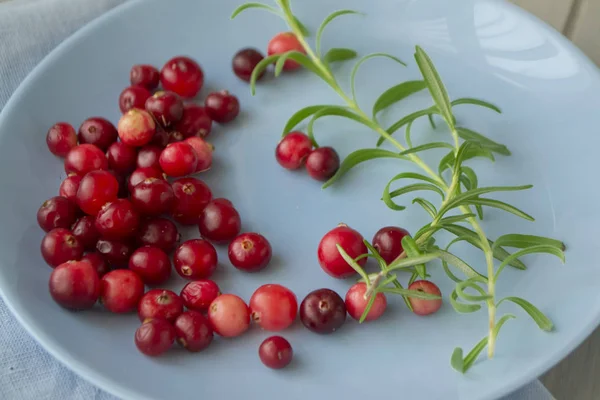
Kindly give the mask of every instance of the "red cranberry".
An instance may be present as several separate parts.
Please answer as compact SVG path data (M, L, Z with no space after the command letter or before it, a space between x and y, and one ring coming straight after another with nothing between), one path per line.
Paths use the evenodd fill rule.
M179 275L184 278L192 280L209 278L214 272L217 267L217 254L215 248L208 241L201 239L187 240L176 249L174 256L174 266Z
M108 263L106 261L101 254L96 252L91 252L93 253L88 253L81 257L81 261L85 261L91 264L97 273L100 278L107 274L110 270Z
M370 298L366 298L365 295L367 288L366 283L360 282L353 285L348 291L345 298L346 309L349 315L355 320L359 320L364 312L369 302ZM372 307L366 317L364 321L372 321L378 319L383 314L387 307L387 301L386 296L382 293L377 293Z
M71 174L84 175L91 171L108 169L108 163L105 154L97 147L91 144L81 144L71 149L65 158L64 167L67 174Z
M348 226L342 224L327 233L321 240L318 247L318 259L322 269L328 274L336 278L348 278L357 272L343 259L336 246L338 243L350 257L354 259L363 254L367 254L367 248L363 241L362 235ZM361 266L365 266L366 258L363 258L356 262Z
M159 157L162 151L162 147L155 145L148 145L143 147L138 151L137 155L136 164L137 168L151 168L160 169Z
M340 165L340 160L336 151L330 147L322 147L311 151L306 160L306 168L310 176L316 180L325 181L335 175Z
M234 337L239 336L248 330L250 323L250 312L248 307L240 297L232 294L222 294L215 299L209 306L208 317L214 332L223 337Z
M324 334L328 334L333 332L340 328L344 323L346 319L346 306L343 299L335 292L329 289L318 289L308 294L304 299L300 305L300 319L304 326L313 332Z
M158 69L153 66L149 65L145 65L135 65L131 68L130 75L130 79L131 85L141 86L149 90L155 90L158 86L160 77Z
M198 63L188 57L180 56L168 61L163 67L160 73L160 78L163 88L174 92L185 98L193 98L199 92L202 87L204 82L204 78L202 70Z
M73 127L69 124L65 122L59 122L52 126L47 132L46 141L48 147L51 153L60 157L64 157L68 154L70 150L77 146L77 135Z
M200 234L207 239L216 242L225 242L231 240L237 236L241 229L241 220L239 214L229 200L219 198L211 201L204 208L200 216L199 227Z
M52 271L49 281L49 290L54 301L63 307L75 310L82 310L92 308L98 300L100 292L100 280L96 271L90 263L83 261L69 261L59 265Z
M296 297L292 291L282 285L274 284L267 284L258 288L252 296L249 303L252 319L264 329L270 331L279 331L287 328L293 323L297 315L298 307Z
M137 234L138 239L141 244L157 247L168 253L174 249L180 239L180 235L174 223L167 219L163 218L153 218L145 221L141 224Z
M175 198L171 185L164 180L155 178L149 178L135 185L131 193L131 200L136 210L145 215L151 216L155 216L170 212L175 202Z
M137 153L136 149L125 144L122 142L118 141L111 144L108 149L106 154L108 162L109 169L122 174L128 173L134 170L136 166Z
M150 285L158 285L166 282L171 277L171 263L167 254L162 250L156 247L149 246L145 246L137 249L132 255L129 260L129 269L137 273L145 284Z
M139 215L131 202L125 199L118 199L105 205L96 216L95 225L96 229L103 238L111 240L120 240L127 239L135 233L138 227L140 220Z
M125 242L113 241L115 240L100 239L96 244L96 249L113 268L127 268L130 256L134 250L131 245Z
M192 137L206 137L211 132L212 124L212 120L204 107L194 104L184 104L183 114L181 120L174 125L174 130L180 132L185 138Z
M68 175L61 184L59 190L59 195L66 198L71 201L76 203L76 196L79 185L83 177L79 175Z
M303 165L311 151L313 146L308 136L301 132L294 131L288 134L281 140L277 146L275 151L276 159L280 165L287 169L293 170L299 168Z
M80 144L90 144L94 145L102 150L107 150L110 145L117 140L118 135L115 126L109 121L100 117L93 117L84 121L79 128L78 137Z
M159 159L160 166L167 176L174 177L178 177L188 175L196 172L198 157L194 149L187 142L179 142L170 144L163 150Z
M438 311L442 305L442 299L428 300L409 297L409 301L415 314L423 316L432 314ZM442 294L439 288L432 282L425 280L418 280L409 285L408 289L439 296L441 297Z
M184 109L182 101L178 94L168 91L159 91L147 99L145 104L145 108L163 128L169 127L180 121L183 115L183 111Z
M175 197L175 204L173 210L173 218L178 222L187 225L191 225L199 223L202 211L211 200L212 196L210 188L201 180L191 177L181 178L173 182L172 186Z
M77 218L78 210L74 203L64 197L56 196L47 200L42 204L37 213L37 220L40 227L47 232L55 228L70 228L73 223Z
M153 178L159 179L166 180L164 173L160 169L151 167L142 167L137 169L133 171L128 180L128 188L131 193L134 187L138 184L148 179Z
M218 286L214 281L207 279L191 281L185 285L181 291L180 296L188 309L197 311L206 312L210 306L211 302L221 294Z
M168 132L163 128L159 125L157 125L156 128L156 132L153 138L150 143L150 144L158 146L162 148L166 147L169 143L170 141L170 137Z
M110 173L106 171L92 171L83 177L81 181L76 195L77 203L82 211L90 215L96 215L100 210L104 204L116 200L119 190L119 184L116 178Z
M373 247L377 250L379 254L385 261L388 264L392 263L404 250L401 242L403 237L409 235L408 231L399 227L389 226L380 229L374 236L372 241Z
M141 86L131 86L124 89L121 93L119 97L119 107L121 112L124 113L134 108L144 110L146 100L152 95L149 90Z
M268 44L267 52L269 56L276 54L282 54L291 51L297 51L306 54L306 51L294 33L290 32L282 32L273 37ZM287 71L291 71L300 67L300 64L292 60L286 60L283 69Z
M266 267L271 259L272 253L271 245L265 237L257 233L243 233L235 238L229 245L228 252L229 259L233 266L241 270L248 272L255 272L261 270Z
M239 113L240 107L238 99L227 91L223 90L224 91L210 93L205 100L205 108L211 119L219 123L226 123L235 119Z
M212 162L214 147L203 139L199 137L191 137L184 140L184 142L188 143L194 150L196 152L197 158L196 172L202 172L210 169L212 165Z
M156 132L156 125L151 115L144 110L132 109L123 114L118 123L118 135L122 142L127 145L133 147L140 147L149 143L153 139Z
M135 272L125 269L118 269L108 273L102 278L101 293L101 302L108 311L115 313L127 313L135 311L144 293L144 284L141 278Z
M187 311L178 316L174 324L177 338L177 342L190 352L198 352L203 350L209 346L213 339L213 331L207 318L199 312L193 311Z
M41 244L41 252L44 259L50 266L55 267L70 260L79 260L83 254L83 247L77 239L69 230L62 228L56 228L47 233L44 237Z
M100 235L96 229L95 224L95 218L91 216L82 216L72 225L71 229L72 233L78 240L85 249L94 249L96 245L97 240L99 239Z
M146 321L136 330L134 339L136 346L141 353L153 357L160 356L171 348L175 340L176 335L174 327L166 321L159 319L151 319Z
M250 82L252 73L258 63L262 61L264 57L258 50L251 48L246 48L237 52L233 58L232 63L232 69L237 77L247 82ZM264 70L257 76L257 80L259 80L264 76L265 70Z
M280 336L271 336L262 342L259 348L259 357L264 365L272 369L281 369L289 365L293 357L293 350L290 343L284 338Z
M138 315L141 321L143 321L148 318L154 318L163 319L173 323L178 316L183 312L183 302L177 294L169 290L163 289L154 289L147 292L140 301L138 307Z

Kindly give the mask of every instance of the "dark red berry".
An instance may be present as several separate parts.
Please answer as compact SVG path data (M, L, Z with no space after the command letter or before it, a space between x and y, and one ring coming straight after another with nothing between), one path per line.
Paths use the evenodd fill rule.
M134 339L136 346L140 352L148 356L154 357L159 356L169 350L172 346L176 337L175 329L169 322L159 319L151 319L146 321L136 330Z
M263 60L264 56L257 50L253 48L246 48L237 52L234 56L232 62L232 69L237 77L247 82L250 82L252 73L259 62ZM256 79L259 80L264 76L265 70L262 70L258 75Z
M252 319L256 323L262 328L269 331L279 331L287 328L293 323L297 315L298 307L296 297L292 291L282 285L274 284L267 284L258 288L252 295L249 303Z
M109 263L111 267L116 269L121 268L126 268L131 254L133 253L134 249L129 243L116 241L114 240L100 239L96 244L96 249L105 259Z
M268 55L281 54L291 51L297 51L306 54L306 51L294 33L290 32L283 32L276 35L269 41L267 51ZM287 71L291 71L300 67L300 64L295 61L289 59L285 61L283 69Z
M121 112L124 113L134 108L144 110L146 100L152 95L149 90L141 86L131 86L124 89L121 93L119 97L119 107Z
M166 176L164 174L160 169L151 167L142 167L137 169L133 171L128 180L128 186L129 192L132 192L134 187L138 184L148 179L153 178L159 179L166 180Z
M238 236L229 244L228 253L229 259L233 266L241 270L248 272L255 272L261 270L266 267L271 259L272 253L271 245L265 237L257 233L243 233Z
M209 187L201 180L191 177L187 177L178 179L172 183L173 192L175 196L175 204L172 213L174 219L178 222L187 225L191 225L199 223L201 213L206 206L212 199L212 193Z
M111 144L108 149L106 154L108 162L109 169L121 174L128 174L136 168L137 153L136 149L125 144L122 142L118 141Z
M102 278L101 293L101 301L106 309L114 313L127 313L135 311L144 293L144 284L141 278L133 271L125 269L118 269L108 273Z
M214 299L209 308L208 313L208 317L214 332L223 337L234 337L239 336L248 330L250 323L250 312L248 307L244 301L238 296L231 294L223 294Z
M153 138L150 143L151 145L155 145L160 147L162 148L166 147L169 143L170 141L170 137L168 132L163 128L159 125L157 125L156 128L156 132Z
M169 257L164 251L157 247L145 246L137 249L132 255L129 260L129 269L137 273L145 284L150 285L158 285L166 282L171 277L171 263Z
M173 250L180 240L180 235L174 223L167 219L163 218L154 218L142 222L137 234L138 240L142 245L148 245L157 247L168 253Z
M71 149L65 158L64 167L67 174L71 174L84 175L91 171L108 169L108 162L104 153L97 147L91 144L81 144Z
M301 167L312 150L313 145L308 136L301 132L295 131L287 134L278 144L275 151L276 159L280 165L287 169L293 170Z
M318 259L322 269L328 274L336 278L347 278L357 273L344 259L339 252L336 245L340 245L349 256L354 259L363 254L367 254L367 248L363 241L364 240L361 234L346 225L342 224L325 234L321 240L318 247ZM366 262L366 257L356 261L360 266L364 266Z
M388 264L392 263L403 251L402 241L403 237L409 235L408 231L399 227L389 226L380 229L374 236L372 242L373 247L377 250L379 254L385 261Z
M432 314L438 311L442 305L442 299L426 300L428 299L421 299L413 297L409 297L409 301L415 314L423 316ZM426 280L418 280L409 285L408 289L438 296L443 296L438 286L431 282Z
M330 147L321 147L314 150L312 150L306 159L306 169L310 176L316 180L325 181L331 178L338 171L340 164L340 160L336 151Z
M60 186L59 191L59 195L66 198L71 201L76 203L76 196L79 185L83 177L79 175L68 175L63 181Z
M142 214L149 216L156 216L167 213L170 213L175 202L175 198L171 185L163 179L149 178L135 185L131 192L131 200L136 210Z
M45 201L38 210L37 215L37 220L40 227L47 232L55 228L70 228L71 226L77 218L78 210L77 206L71 201L64 197L56 196Z
M218 257L214 246L207 241L202 239L193 239L185 242L178 247L174 255L174 266L179 275L187 279L193 280L209 278L214 272L217 267Z
M122 142L127 145L133 147L140 147L145 145L152 141L156 132L156 125L152 116L144 110L136 109L134 108L123 114L118 123L118 135Z
M97 252L91 252L93 253L88 253L81 257L81 261L85 261L91 264L97 273L100 278L107 274L110 270L109 265L101 254Z
M211 302L221 294L218 285L213 281L209 279L203 279L190 282L185 285L181 291L180 296L188 309L197 311L206 312L210 306Z
M359 282L351 287L346 294L345 303L348 314L355 320L359 320L366 309L370 299L370 297L364 297L368 286L363 282ZM381 293L377 293L372 307L368 313L364 321L372 321L378 319L383 314L387 307L387 300L385 294Z
M140 222L140 218L138 213L131 202L125 199L118 199L110 203L107 203L99 212L96 217L95 224L96 229L103 238L111 240L123 240L132 236L136 231Z
M146 145L139 150L137 154L136 164L137 168L151 168L160 169L160 165L159 160L163 148L157 145Z
M219 198L211 201L204 208L200 216L199 227L200 234L207 239L216 242L225 242L231 240L237 236L241 229L241 220L239 214L229 200Z
M163 319L173 323L178 316L183 312L183 302L177 294L169 290L163 289L154 289L147 292L141 299L138 306L138 315L141 321L143 321L149 318Z
M184 142L189 144L194 150L196 152L197 158L196 172L202 172L210 169L212 165L212 162L214 147L203 139L199 137L191 137L184 140Z
M168 91L159 91L147 99L145 104L145 108L163 128L169 127L180 121L183 115L184 108L182 100L176 93Z
M107 171L92 171L84 176L80 183L76 197L77 203L81 210L90 215L96 215L104 205L117 199L119 188L119 184L114 175Z
M90 263L83 261L69 261L59 265L52 271L49 281L49 290L54 301L63 307L74 310L83 310L92 308L99 298L100 290L100 280L96 271Z
M188 57L180 56L167 61L161 70L160 75L160 79L162 86L166 89L174 92L185 98L193 98L199 92L203 85L204 81L204 76L201 67L195 61Z
M149 65L142 65L135 65L131 68L130 75L130 81L131 85L141 86L149 90L154 90L158 87L160 76L158 69L153 66Z
M199 312L193 311L186 311L179 316L175 321L174 325L176 333L177 342L190 352L198 352L203 350L209 346L213 339L213 331L207 318Z
M223 90L224 91L210 93L205 100L205 108L211 119L219 123L226 123L231 121L236 118L240 111L240 107L238 99L227 91Z
M78 240L85 249L94 249L98 240L100 235L96 229L95 224L95 218L91 216L82 216L72 225L71 229L72 233Z
M211 132L212 124L212 120L204 107L192 103L184 105L183 114L180 120L174 125L173 129L181 133L185 138L192 137L206 137Z
M68 230L64 228L55 228L46 234L43 239L41 245L41 252L44 259L51 267L56 267L59 265L68 261L76 261L80 259L83 254L83 247L74 235Z
M93 117L84 121L79 128L78 137L80 144L89 144L94 145L104 151L106 151L111 144L117 140L118 135L115 126L109 121L100 117Z
M264 365L272 369L281 369L289 365L293 357L293 351L289 342L284 338L280 336L271 336L262 342L259 348L259 357Z
M178 142L170 144L163 150L159 159L160 166L166 175L172 177L179 177L191 174L196 172L198 157L194 149L187 142Z
M68 154L70 150L77 146L77 135L73 127L69 124L65 122L59 122L52 126L47 132L46 141L48 147L52 154L60 157L64 157Z
M329 289L318 289L308 294L304 299L300 305L300 319L304 326L310 330L317 333L326 334L334 332L342 326L346 319L346 307L343 299L335 292Z

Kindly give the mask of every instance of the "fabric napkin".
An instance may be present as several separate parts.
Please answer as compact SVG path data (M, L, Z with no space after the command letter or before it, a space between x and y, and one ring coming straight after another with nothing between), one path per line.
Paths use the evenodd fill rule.
M86 23L125 0L0 0L0 111L23 79L41 59L62 41ZM10 313L0 298L0 320L2 324L0 331L0 399L7 400L91 400L118 400L117 398L93 386L59 363L31 338ZM553 398L538 380L502 400L550 400Z

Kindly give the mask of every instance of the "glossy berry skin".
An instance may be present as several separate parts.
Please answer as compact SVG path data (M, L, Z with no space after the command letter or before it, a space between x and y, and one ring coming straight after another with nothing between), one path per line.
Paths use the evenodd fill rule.
M145 168L149 167L151 168L160 169L159 158L163 148L157 145L150 144L143 147L137 152L136 161L136 168Z
M267 266L271 259L272 255L271 245L265 237L257 233L243 233L239 235L229 244L228 251L229 259L233 266L240 270L248 272L255 272L263 269Z
M171 277L171 263L167 254L161 249L157 247L147 246L143 246L134 251L129 260L129 269L137 273L145 284L150 285L159 285L164 283Z
M201 180L191 177L187 177L178 179L172 183L172 187L175 198L175 203L172 212L173 218L178 222L185 225L191 225L199 223L201 213L206 206L212 199L212 193L209 187Z
M158 69L151 65L140 64L132 66L130 73L130 81L131 85L141 86L149 90L153 90L157 88L159 83L160 75Z
M306 296L300 305L299 313L301 321L306 328L313 332L321 334L329 334L339 329L345 322L347 313L344 300L337 293L332 290L323 288L313 291Z
M132 172L136 167L136 162L138 155L136 149L123 143L123 142L118 141L113 143L108 147L106 155L109 169L121 174L126 174Z
M274 284L267 284L258 288L251 297L249 305L253 321L262 328L269 331L280 331L290 326L296 318L298 310L298 305L296 297L292 291L282 285Z
M71 227L71 232L78 240L85 249L95 249L96 243L100 237L100 235L95 226L95 217L85 215L78 219Z
M163 87L167 90L172 91L185 98L193 98L202 88L204 81L204 76L201 67L191 58L183 56L173 58L166 63L161 70L160 75L160 80Z
M132 173L129 177L127 185L128 185L129 192L132 192L134 187L138 184L145 180L152 178L166 180L164 173L160 169L151 167L141 167L143 168L138 168L132 172Z
M180 240L180 235L174 223L167 219L163 218L155 218L142 221L137 234L138 242L142 244L157 247L168 253L174 249Z
M90 263L83 261L69 261L59 265L52 271L49 281L49 289L51 296L55 302L65 308L73 310L83 310L92 308L98 300L100 292L100 280L96 271Z
M59 196L66 198L71 201L76 203L76 196L79 185L83 177L79 175L68 175L63 181L60 186L59 191Z
M240 297L232 294L222 294L215 299L209 306L208 317L214 332L223 337L235 337L239 336L248 330L250 326L250 312L248 307Z
M369 298L365 298L367 287L365 283L361 282L353 285L348 291L345 298L346 309L349 315L354 319L359 321L369 302ZM385 311L387 307L387 300L385 294L377 292L375 300L371 309L367 315L364 321L372 321L378 319Z
M109 272L111 271L108 264L101 254L96 252L91 252L93 253L88 253L82 256L80 261L85 261L91 264L97 273L100 279Z
M146 216L156 216L171 212L175 202L175 197L171 185L164 180L155 178L149 178L135 185L131 192L131 201L137 211Z
M306 54L306 52L293 32L283 32L276 35L269 41L267 51L268 55L281 54L291 51L297 51ZM286 60L283 69L285 71L291 71L299 68L301 66L296 61L290 60Z
M40 227L46 232L47 232L55 228L70 228L77 218L78 210L77 206L71 201L63 197L57 196L45 201L38 210L37 215L37 220Z
M205 100L205 107L207 112L211 119L219 123L226 123L235 119L239 113L240 109L239 100L227 91L222 91L210 93Z
M127 313L135 311L144 293L144 284L141 278L135 272L125 269L119 269L108 272L102 279L101 292L101 302L108 311L115 313Z
M356 274L356 272L343 258L335 245L339 244L347 254L354 259L360 255L367 253L367 248L363 241L362 235L353 229L345 225L341 224L324 235L319 244L317 253L320 266L327 274L333 277L342 279ZM360 266L364 266L367 260L364 258L357 261Z
M134 108L144 110L146 101L152 95L149 90L141 86L131 86L124 89L121 93L119 97L119 108L122 113L125 113L130 110Z
M83 254L83 247L74 235L69 230L62 228L55 228L47 233L44 237L41 244L41 252L43 257L47 264L54 268L63 263L74 260L79 260Z
M96 242L96 250L102 255L112 268L117 269L127 267L130 256L133 253L134 249L129 243L112 240L101 239Z
M150 319L144 322L135 332L134 341L138 350L146 356L155 357L160 356L171 348L176 338L175 328L167 321L159 319Z
M409 301L415 314L423 316L435 313L442 307L442 299L428 300L409 297ZM418 280L409 285L408 289L435 295L442 297L442 294L438 286L427 280Z
M281 369L289 365L293 357L293 350L290 343L284 338L280 336L271 336L264 340L259 347L259 357L264 365L272 369Z
M202 280L198 280L187 283L182 289L180 295L185 305L188 309L203 312L207 311L212 301L218 297L221 294L218 285L213 281L209 279L204 279Z
M198 159L196 152L187 142L177 142L170 144L163 150L159 159L160 166L166 175L172 177L180 177L194 173L196 170Z
M119 192L119 184L116 178L110 173L106 171L92 171L83 177L78 188L76 197L78 205L82 211L89 215L95 216L105 204L116 200Z
M123 114L118 123L117 127L120 140L125 144L132 147L140 147L145 145L152 141L156 132L156 125L152 116L144 110L134 108Z
M330 147L321 147L311 151L306 160L306 170L313 179L320 181L325 181L333 177L339 168L340 164L340 160L336 151Z
M170 91L161 91L157 92L146 100L145 107L146 111L151 114L160 126L164 128L170 127L180 121L183 115L184 107L181 97L175 93Z
M208 203L204 208L200 216L199 226L199 230L202 237L217 243L222 243L231 240L237 236L241 229L241 220L239 214L230 201L222 198L217 198Z
M212 162L214 147L203 139L199 137L191 137L184 140L184 142L189 144L193 148L196 153L197 157L197 161L196 168L195 172L201 172L209 170L212 166Z
M100 117L93 117L84 121L79 128L78 133L78 139L80 144L89 144L94 145L105 152L111 144L116 141L117 137L118 137L116 127L109 121Z
M51 153L59 157L64 157L68 154L70 150L77 146L77 135L74 128L69 124L65 122L58 122L49 129L47 133L46 140L47 145Z
M259 51L253 48L244 48L237 52L232 59L232 68L235 75L243 81L250 82L252 73L256 66L264 57ZM264 69L257 77L257 81L261 79L265 73Z
M184 105L183 114L181 118L173 127L174 130L180 132L184 138L195 137L206 137L211 132L212 126L212 120L205 107L190 103Z
M380 229L374 236L372 242L373 247L375 248L388 265L391 263L403 252L402 239L410 233L406 230L398 227L389 226Z
M105 205L96 216L95 225L96 229L103 238L111 240L123 240L132 236L136 231L139 225L140 219L139 215L131 202L125 199L118 199Z
M287 134L277 145L275 153L277 162L283 167L290 170L294 170L300 168L305 163L306 159L312 150L313 145L307 135L301 132L295 131Z
M75 174L83 176L89 172L97 170L104 170L108 169L108 162L103 151L99 148L91 144L81 144L71 149L65 158L64 164L65 172L68 174Z
M174 323L175 330L178 343L190 352L198 352L203 350L209 346L213 339L213 331L207 318L197 311L186 311L177 318Z
M209 278L214 272L218 264L218 258L217 253L213 245L208 241L201 239L193 239L182 243L176 250L174 254L174 265L175 269L181 277L191 280L204 279Z
M154 318L163 319L173 323L178 316L182 314L183 310L183 302L177 294L169 290L163 289L154 289L147 292L140 301L138 307L138 315L141 321L143 321L148 318Z

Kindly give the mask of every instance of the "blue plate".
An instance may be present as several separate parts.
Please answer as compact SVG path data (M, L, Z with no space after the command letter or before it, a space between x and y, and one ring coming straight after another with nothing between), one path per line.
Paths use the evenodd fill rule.
M595 173L599 170L597 108L600 103L600 82L597 68L559 34L512 5L500 1L392 0L305 0L292 2L295 12L314 34L323 17L340 7L365 11L365 16L347 16L332 23L325 34L324 47L352 47L362 55L377 51L390 52L409 63L406 69L387 59L366 62L357 77L358 98L366 110L385 88L419 76L412 54L417 43L431 55L453 98L468 96L487 99L503 108L502 116L485 109L464 106L456 109L458 120L511 148L512 157L498 157L496 162L474 160L482 185L535 184L531 191L497 195L532 214L538 221L533 224L501 212L487 211L483 225L489 237L519 231L564 239L568 247L566 265L549 256L529 256L527 271L506 270L497 287L498 296L515 295L527 298L555 320L556 332L544 334L522 311L503 304L500 311L517 313L520 317L506 324L499 336L496 357L491 362L482 357L465 376L450 369L450 354L457 345L468 349L488 333L486 312L459 316L446 301L452 286L436 263L429 268L447 298L440 312L424 319L410 314L398 298L390 298L390 309L380 321L361 326L351 320L335 335L319 336L306 331L299 322L285 334L294 346L296 360L287 370L275 372L261 366L256 348L268 334L257 329L236 340L218 340L205 352L191 355L179 350L156 360L142 356L135 348L132 336L139 323L135 316L118 316L99 311L73 313L62 310L51 300L46 286L50 271L39 254L40 231L34 216L42 201L56 194L64 174L61 161L48 153L44 138L49 125L64 119L76 126L88 116L100 115L118 121L117 95L128 83L128 70L134 62L161 65L173 55L187 54L200 61L207 79L200 98L213 90L226 88L238 96L244 111L233 124L216 128L210 137L216 148L214 169L203 175L216 195L230 198L240 211L245 231L259 231L272 241L275 259L264 273L246 275L229 266L224 248L220 248L221 264L216 277L224 292L235 292L247 300L260 284L271 282L290 286L301 300L311 290L325 286L344 294L351 282L332 279L320 270L315 253L322 234L343 221L370 238L381 226L393 224L415 231L430 218L415 205L400 213L389 210L380 200L383 187L394 174L415 169L407 162L390 160L365 163L325 192L305 174L285 171L275 163L273 151L285 122L297 109L310 104L341 104L338 96L312 74L301 72L261 82L256 98L230 71L231 56L246 45L264 48L273 35L286 29L281 20L266 12L250 11L230 22L229 16L240 0L132 1L87 26L49 55L22 84L0 117L0 204L0 289L7 304L30 333L57 358L92 383L126 399L269 398L348 398L491 399L504 395L542 374L577 346L596 326L600 318L600 272L596 254L600 217ZM334 145L343 158L356 148L373 147L378 135L360 126L337 118L321 119L314 128L321 145ZM387 124L418 108L433 104L424 92L383 113ZM424 120L412 127L415 141L447 138L445 130L432 131ZM464 246L456 251L482 271L481 253ZM334 66L341 82L348 82L350 63ZM184 282L175 278L169 287L179 289ZM433 163L441 153L425 158Z

